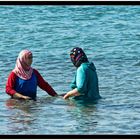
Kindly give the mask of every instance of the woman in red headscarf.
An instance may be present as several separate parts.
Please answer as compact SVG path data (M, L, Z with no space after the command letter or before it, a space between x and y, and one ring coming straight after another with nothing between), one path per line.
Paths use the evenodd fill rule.
M31 99L36 100L37 88L38 85L42 90L46 91L49 95L53 96L57 96L57 94L53 88L46 82L37 70L31 67L32 61L33 55L32 57L32 52L28 50L22 50L19 54L19 55L16 61L16 65L15 67L10 74L7 81L6 86L6 93L10 95L12 98L27 99Z

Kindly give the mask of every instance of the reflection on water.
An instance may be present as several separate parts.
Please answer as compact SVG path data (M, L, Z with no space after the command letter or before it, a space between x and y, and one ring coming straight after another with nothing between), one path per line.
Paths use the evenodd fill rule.
M12 99L8 99L6 102L6 107L11 110L12 113L10 117L9 115L9 123L12 125L9 125L9 131L14 134L17 133L22 133L20 132L24 133L26 131L30 131L30 125L33 124L34 120L35 121L37 120L33 117L31 109L33 108L31 107L35 105L35 101L31 101L30 99L30 101L20 100Z
M82 132L91 133L88 131L93 129L94 130L98 122L94 120L94 112L96 112L96 106L95 104L87 103L85 105L81 104L81 102L71 99L67 100L63 100L61 96L53 98L54 97L46 97L40 98L36 101L28 100L29 101L24 100L8 99L6 102L6 107L10 110L11 114L8 119L9 125L9 133L13 134L17 133L19 134L23 134L26 132L27 134L31 134L35 131L37 131L37 125L41 130L44 127L43 133L47 134L47 133L51 132L51 134L57 134L61 132L63 134L68 134L73 133L77 134ZM50 127L56 127L54 128L58 131L49 131ZM60 116L60 118L56 120L56 116ZM47 110L47 105L49 108L49 110ZM42 134L39 131L38 134ZM41 113L40 115L37 113ZM84 125L85 127L82 126Z
M83 101L85 102L78 100L78 101L73 99L69 99L65 101L65 105L66 107L64 113L65 111L65 115L63 115L64 119L67 120L68 124L72 124L68 126L71 128L69 129L67 128L68 131L63 131L63 134L79 134L83 133L90 134L94 133L95 128L98 123L96 119L97 119L96 113L97 111L96 105L98 105L94 102L89 102Z
M6 101L6 105L9 109L16 108L20 109L26 112L28 112L30 107L31 107L33 102L36 102L32 100L24 100L20 99L22 100L18 99L20 100L16 99L9 99Z

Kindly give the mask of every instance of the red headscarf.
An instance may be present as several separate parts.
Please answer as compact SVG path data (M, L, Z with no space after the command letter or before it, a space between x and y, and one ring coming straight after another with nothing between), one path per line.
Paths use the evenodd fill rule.
M19 54L19 55L16 61L16 65L13 71L16 75L22 79L27 80L31 78L33 70L32 67L27 64L28 57L32 54L32 52L28 50L22 50Z

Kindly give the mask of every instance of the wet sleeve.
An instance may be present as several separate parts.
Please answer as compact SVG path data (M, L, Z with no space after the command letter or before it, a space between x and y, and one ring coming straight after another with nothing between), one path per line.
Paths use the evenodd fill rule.
M86 82L87 77L86 76L86 71L82 68L84 67L81 67L78 69L77 70L76 83L78 92L81 94L82 94L86 93L87 89L87 80Z
M53 88L52 88L50 84L49 86L49 83L43 79L43 78L38 71L34 69L34 71L37 77L38 85L42 90L46 91L49 95L54 96L58 95L57 94Z
M8 79L6 83L6 87L5 92L10 95L12 96L13 95L16 93L15 89L14 89L16 81L16 77L17 77L15 73L13 72L12 71L8 77Z

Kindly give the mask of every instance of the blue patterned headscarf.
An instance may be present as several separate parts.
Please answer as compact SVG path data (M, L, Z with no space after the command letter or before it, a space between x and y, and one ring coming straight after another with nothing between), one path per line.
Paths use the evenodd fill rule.
M70 57L73 64L77 67L79 67L82 63L87 62L88 62L88 59L86 55L82 49L83 48L76 47L72 49L70 53Z

